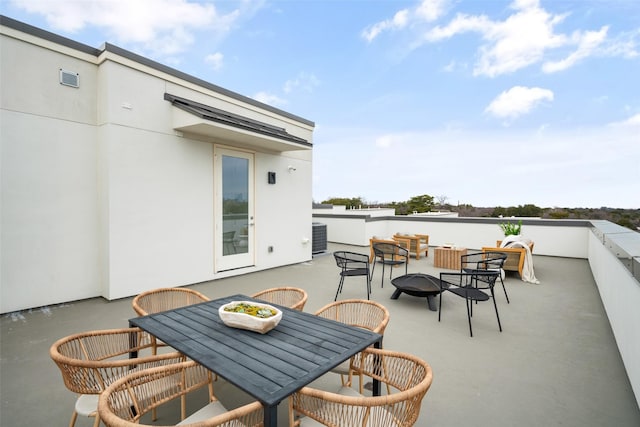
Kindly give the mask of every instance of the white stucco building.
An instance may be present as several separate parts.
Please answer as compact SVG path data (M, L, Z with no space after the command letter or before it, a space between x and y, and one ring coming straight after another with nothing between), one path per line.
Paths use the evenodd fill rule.
M93 48L5 17L1 17L0 62L0 162L1 172L0 243L1 313L98 296L113 300L158 287L179 286L311 260L312 204L311 182L313 122L242 96L112 45Z

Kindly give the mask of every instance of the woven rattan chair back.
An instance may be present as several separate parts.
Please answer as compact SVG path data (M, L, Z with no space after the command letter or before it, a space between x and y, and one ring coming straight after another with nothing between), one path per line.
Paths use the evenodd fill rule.
M290 426L305 426L307 421L312 420L310 424L315 425L319 423L323 425L347 427L352 426L372 426L384 427L388 426L407 427L413 426L419 418L422 400L430 387L433 379L432 369L427 362L411 354L380 349L368 348L352 359L351 366L352 373L373 378L388 386L389 393L381 396L366 397L361 395L336 393L305 387L290 397Z
M383 335L390 318L389 310L381 304L374 301L358 299L349 299L330 303L315 312L316 315L354 326L370 330Z
M132 304L134 311L140 316L156 313L198 303L209 301L209 298L197 291L185 288L159 288L144 292L138 295L133 299Z
M100 397L99 404L99 413L105 425L109 427L136 427L149 425L140 423L142 417L162 405L178 397L182 398L191 392L207 385L211 387L212 383L211 374L206 377L202 374L209 371L200 365L192 361L172 365L136 371L111 384ZM217 410L203 409L204 415L197 413L191 416L179 425L189 427L237 426L252 427L263 426L263 408L259 402L253 402L230 411L226 411L211 392L210 400L216 404ZM212 417L211 413L223 412ZM202 416L208 417L202 420Z
M159 288L150 290L137 295L132 302L132 306L134 310L139 316L143 316L186 306L198 303L209 301L209 298L197 291L185 288ZM152 336L151 340L153 350L153 354L157 354L157 348L166 345Z
M351 299L349 300L337 301L326 305L315 312L316 315L350 325L370 330L379 334L383 335L390 318L389 310L381 304L371 300ZM349 361L346 361L330 371L340 375L343 386L351 382L351 375L347 380L350 370ZM359 374L359 384L361 393L363 388L363 378Z
M152 348L151 340L148 334L137 328L126 328L83 332L65 337L55 342L50 348L50 356L60 370L65 386L71 391L80 395L73 411L70 426L74 425L79 413L86 416L96 416L98 396L111 383L135 369L142 369L176 363L184 361L185 357L178 352L164 354L155 356L151 355L135 358L128 357L133 352L139 353ZM94 425L99 425L99 418L96 417Z
M300 311L302 312L308 298L308 294L302 289L294 287L275 287L277 288L272 288L261 291L252 295L252 297L263 300L267 302L280 305Z

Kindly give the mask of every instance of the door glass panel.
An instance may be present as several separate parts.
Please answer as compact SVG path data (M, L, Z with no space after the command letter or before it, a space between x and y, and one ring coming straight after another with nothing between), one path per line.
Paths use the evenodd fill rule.
M223 211L223 256L227 256L248 253L249 215L249 159L223 155L222 158L222 171L223 175L222 179Z

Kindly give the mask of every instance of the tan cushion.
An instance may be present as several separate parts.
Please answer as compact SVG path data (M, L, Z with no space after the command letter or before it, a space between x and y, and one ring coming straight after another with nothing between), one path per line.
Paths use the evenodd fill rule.
M193 414L186 418L177 425L184 425L194 423L201 421L226 413L227 409L218 401L215 401L210 403L204 407L200 409Z
M344 375L348 375L349 373L350 363L350 359L348 359L339 365L331 369L331 372L338 374Z

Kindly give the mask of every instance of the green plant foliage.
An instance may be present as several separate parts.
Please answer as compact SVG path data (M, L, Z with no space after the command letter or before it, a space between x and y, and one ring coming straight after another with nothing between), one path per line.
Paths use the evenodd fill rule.
M499 225L503 232L505 236L514 235L520 235L522 226L522 220L519 220L517 224L509 222L499 224Z

